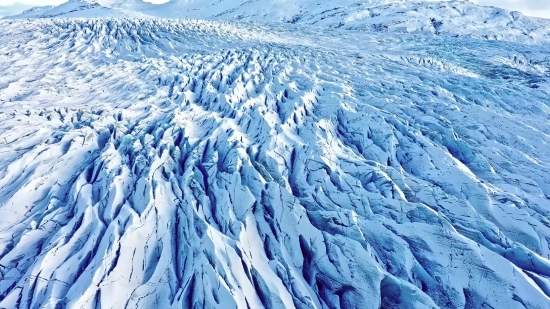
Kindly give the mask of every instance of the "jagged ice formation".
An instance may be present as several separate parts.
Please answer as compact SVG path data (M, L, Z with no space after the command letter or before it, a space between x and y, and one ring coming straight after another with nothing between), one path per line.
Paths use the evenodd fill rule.
M513 33L493 41L493 37L374 31L293 25L159 19L44 19L40 20L0 21L0 308L550 308L550 114L548 40Z

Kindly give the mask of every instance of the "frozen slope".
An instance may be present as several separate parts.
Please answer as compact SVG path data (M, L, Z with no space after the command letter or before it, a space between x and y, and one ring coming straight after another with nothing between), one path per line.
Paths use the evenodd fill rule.
M346 29L330 29L299 25L266 25L229 22L146 19L39 19L0 22L0 308L534 308L550 308L550 101L548 43L513 32L499 41L476 37Z
M469 1L457 0L345 0L336 1L316 0L173 0L164 4L140 9L146 14L153 16L187 18L219 19L295 23L340 28L368 30L383 32L419 32L432 33L437 35L444 34L475 36L487 38L501 39L513 33L513 37L523 37L550 40L550 24L544 20L526 17L518 12L513 12L493 7L481 7Z
M465 0L341 0L337 1L315 0L172 0L160 5L156 5L138 0L71 0L66 3L36 16L44 18L53 17L103 17L124 16L128 17L212 19L250 21L276 23L305 24L333 28L339 28L390 33L416 33L421 32L425 34L463 36L499 40L508 40L550 42L550 25L546 20L526 17L519 13L492 7L482 7ZM27 18L26 13L12 18Z

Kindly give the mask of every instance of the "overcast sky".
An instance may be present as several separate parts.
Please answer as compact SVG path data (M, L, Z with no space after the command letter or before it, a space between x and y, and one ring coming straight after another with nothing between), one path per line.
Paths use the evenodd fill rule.
M482 5L492 6L504 8L506 9L519 11L527 15L550 18L550 0L471 0L475 3Z
M512 10L520 11L527 15L550 18L550 0L471 0L474 2L481 5L488 5L500 7ZM61 4L67 0L0 0L0 17L17 14L27 9L35 6L56 5ZM147 0L150 2L164 2L167 0Z

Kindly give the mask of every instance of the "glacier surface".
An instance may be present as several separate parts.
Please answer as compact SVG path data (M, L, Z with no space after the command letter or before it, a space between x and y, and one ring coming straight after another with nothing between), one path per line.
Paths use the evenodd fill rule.
M199 1L172 1L162 6L126 2L73 0L36 19L0 20L0 308L507 308L550 309L550 21L529 18L499 9L478 7L466 1L294 1L283 9L262 6L256 1L210 1L199 7ZM197 17L222 20L189 20L157 18L196 11ZM333 13L313 10L311 6L332 6ZM113 18L123 12L133 18ZM49 17L87 17L55 20Z

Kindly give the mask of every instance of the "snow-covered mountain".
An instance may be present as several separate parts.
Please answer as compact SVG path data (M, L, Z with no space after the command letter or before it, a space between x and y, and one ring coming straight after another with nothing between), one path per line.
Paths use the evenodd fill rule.
M64 17L102 17L113 16L112 12L107 8L102 6L94 0L70 0L62 4L44 12L40 15L35 17L49 18Z
M536 40L550 42L550 27L546 20L526 17L519 13L492 7L480 7L469 1L416 0L342 0L338 1L308 0L172 0L159 6L139 0L126 1L120 0L71 0L66 3L36 16L44 18L57 17L106 17L121 16L128 17L214 19L266 22L295 23L327 27L385 32L425 32L439 35L443 34L469 36L482 38L527 41ZM26 14L7 18L13 19L28 18Z
M58 6L49 6L33 8L18 15L4 17L4 19L48 18L95 18L118 17L145 17L139 10L140 6L135 4L143 3L135 1L122 2L118 0L70 0ZM123 3L127 3L127 5L122 5Z
M33 18L42 16L44 13L54 8L56 6L50 5L46 6L44 6L34 7L23 12L22 13L12 17L7 16L9 17L6 18Z
M134 1L71 1L33 16L42 18L0 20L0 308L535 308L550 308L550 92L549 22L494 8L479 7L464 1L172 1L160 6ZM202 21L160 17L210 18Z

